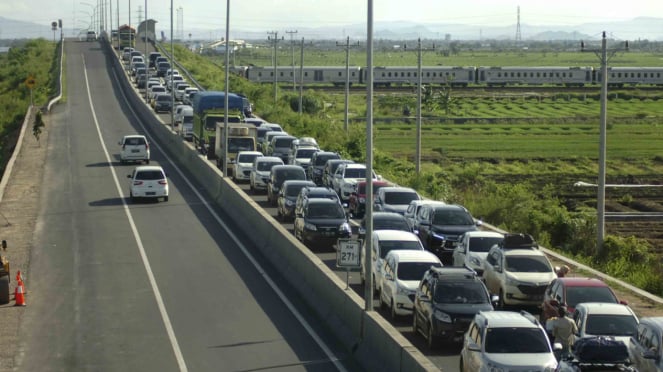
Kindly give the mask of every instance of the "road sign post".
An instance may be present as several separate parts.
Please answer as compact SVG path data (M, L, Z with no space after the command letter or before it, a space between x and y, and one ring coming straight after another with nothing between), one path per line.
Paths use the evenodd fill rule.
M29 76L25 81L24 83L26 86L30 91L30 98L31 106L33 106L33 89L36 83L36 81L34 77L33 76Z
M352 269L361 269L361 256L360 251L362 243L362 240L350 239L339 239L337 242L337 267L342 268L346 268L346 290L349 289L349 274Z

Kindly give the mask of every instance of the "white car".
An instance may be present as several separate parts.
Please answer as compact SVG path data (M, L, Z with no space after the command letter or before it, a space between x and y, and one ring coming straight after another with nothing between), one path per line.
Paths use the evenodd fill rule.
M185 113L189 113L190 112L192 116L193 114L193 110L191 106L183 104L180 104L175 106L174 114L174 122L175 126L177 126L182 123L182 120Z
M130 179L130 186L129 195L132 202L136 201L139 198L150 198L154 199L163 198L167 203L169 196L169 191L168 182L164 170L159 166L137 166L131 174L126 176Z
M350 164L340 164L336 170L332 179L333 187L341 199L344 204L348 202L351 194L355 191L357 183L358 182L366 179L366 166L363 164L352 163ZM372 177L374 179L379 179L374 173Z
M183 96L186 89L190 87L191 86L187 83L180 83L182 84L177 84L174 93L175 99L179 101L183 101Z
M412 315L414 307L413 299L419 284L426 271L432 267L442 267L442 263L438 257L429 251L409 250L392 250L385 256L379 302L381 307L389 307L392 319L396 319L399 316Z
M162 85L156 85L152 87L151 87L148 92L148 103L151 103L155 98L158 94L165 94L167 93L166 88Z
M269 180L272 167L276 165L285 165L282 159L278 157L261 156L254 159L250 174L249 183L250 181L250 191L255 192L258 190L267 190L267 180Z
M262 153L257 151L238 151L235 161L232 162L232 175L233 181L237 182L242 181L248 181L250 178L251 172L253 165L255 159L262 156Z
M499 294L499 307L503 308L507 305L514 305L537 306L542 303L545 291L549 285L557 276L553 267L543 252L536 248L524 249L504 249L499 244L491 248L484 263L483 277L490 294Z
M131 161L144 162L149 165L150 157L150 151L148 139L143 135L139 135L126 135L117 143L121 146L120 157L120 162L123 163Z
M398 230L374 230L372 236L372 252L371 259L372 265L371 269L373 280L373 291L374 295L380 295L384 265L384 260L388 253L393 250L409 250L424 251L424 248L416 234L410 232ZM365 283L368 274L366 272L366 245L364 241L362 249L362 264L361 277L362 283Z
M463 345L460 355L460 372L516 371L529 371L552 372L556 370L558 363L545 331L536 318L527 312L499 311L481 311L475 316L463 338Z
M630 342L630 338L637 336L639 320L635 313L628 305L613 303L585 302L577 305L573 314L573 318L578 328L578 336L581 338L599 336L609 336L623 342L628 346Z
M192 97L199 92L199 89L195 87L187 87L183 93L182 102L185 104L191 105L192 103Z
M504 234L490 231L468 231L459 238L459 242L452 254L452 262L453 266L464 266L473 269L481 277L483 273L484 262L490 249L504 238Z
M295 151L294 155L289 159L289 164L302 166L306 170L310 164L311 156L316 152L321 151L316 147L298 147Z

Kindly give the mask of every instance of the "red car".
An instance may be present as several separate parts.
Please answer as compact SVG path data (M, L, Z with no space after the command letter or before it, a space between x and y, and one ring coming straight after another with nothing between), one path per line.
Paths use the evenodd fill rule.
M564 277L553 280L545 291L542 305L541 320L543 324L551 317L557 317L560 304L565 304L570 314L574 312L577 304L585 302L619 303L626 304L626 302L619 300L611 288L604 282L598 278L576 277Z
M365 210L366 202L366 181L362 181L357 183L357 187L355 192L351 193L348 204L349 212L353 218L362 218L364 214ZM381 187L390 186L392 185L388 182L384 181L373 181L373 197Z

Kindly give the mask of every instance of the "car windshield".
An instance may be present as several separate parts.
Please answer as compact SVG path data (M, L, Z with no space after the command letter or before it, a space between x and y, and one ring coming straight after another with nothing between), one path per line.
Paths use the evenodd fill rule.
M460 210L436 210L433 221L432 221L434 225L473 225L474 223L471 217L467 212Z
M141 137L130 137L125 140L125 145L129 145L133 146L140 145L144 145L145 143L145 139Z
M586 302L618 303L618 301L612 291L607 287L580 287L570 286L566 288L566 301L567 306L574 307L579 303Z
M506 270L510 272L523 272L540 273L551 272L553 271L548 260L542 256L506 256Z
M283 164L279 162L258 162L257 166L257 170L260 171L267 171L271 170L272 167L276 165Z
M171 96L166 94L162 94L157 96L157 101L162 102L170 102L171 100Z
M431 266L436 267L441 267L441 264L434 262L403 262L398 265L397 274L397 278L404 281L417 281L421 280L424 274Z
M136 180L160 180L165 178L162 172L157 170L152 170L154 171L143 171L137 172L137 173L135 177Z
M325 165L328 160L333 159L337 159L339 156L335 154L326 154L322 155L318 155L316 158L315 164L314 165L320 166Z
M346 169L344 174L344 178L365 178L366 176L366 169L364 168L348 168L350 169Z
M628 315L596 314L590 314L587 318L585 329L585 334L595 335L618 336L635 336L637 332L638 323L635 317Z
M283 136L283 138L276 137L278 138L274 140L274 147L277 148L289 148L291 144L291 143L296 138L292 138Z
M257 154L239 154L238 157L237 162L242 163L251 163L255 160L254 159L261 155Z
M422 250L421 244L417 241L407 241L387 240L383 240L379 242L380 246L380 258L385 258L388 252L392 250Z
M512 354L523 353L548 353L551 351L544 332L538 328L527 328L506 327L502 328L491 328L487 329L484 343L486 353Z
M483 285L479 282L469 281L465 282L441 282L436 285L434 295L434 300L436 303L447 304L479 304L488 303L489 299Z
M410 227L406 220L402 219L391 218L389 219L373 219L373 230L392 230L411 231ZM363 222L361 226L365 227L365 222Z
M310 204L308 208L308 218L321 218L340 219L345 218L345 212L340 204L336 204L332 205L326 203L324 204Z
M285 190L286 194L286 196L291 197L297 197L304 186L307 186L304 184L294 184L292 185L288 185L287 189Z
M394 205L409 205L412 200L418 200L419 198L417 194L413 192L389 192L384 194L385 195L384 200L385 204Z
M503 239L499 237L472 237L470 239L469 250L472 252L488 252L492 246L502 241Z
M317 149L298 149L296 153L296 158L299 159L308 158L310 159L312 154L318 151Z
M251 151L255 150L253 137L242 137L238 138L228 138L228 151L232 153L242 151Z
M277 183L280 185L281 184L286 180L305 180L306 176L303 170L297 169L289 169L278 172L276 176Z

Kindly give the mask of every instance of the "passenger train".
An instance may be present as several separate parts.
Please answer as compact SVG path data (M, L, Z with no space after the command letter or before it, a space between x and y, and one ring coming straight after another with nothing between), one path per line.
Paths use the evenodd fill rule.
M444 85L466 87L472 85L487 86L541 85L580 86L598 84L602 81L600 69L588 66L582 67L523 67L427 66L422 68L421 84ZM276 82L293 83L293 76L296 83L300 84L300 75L304 75L302 80L305 85L318 84L332 84L336 86L345 86L347 75L350 85L367 83L367 68L354 66L348 68L346 76L346 67L314 66L305 66L302 72L299 67L281 66L276 68ZM645 85L663 85L663 67L610 67L608 71L608 85L615 87ZM403 85L416 85L418 81L418 68L414 66L374 67L373 82L376 87L385 87ZM274 83L274 67L242 66L235 67L233 71L253 82L262 83Z

